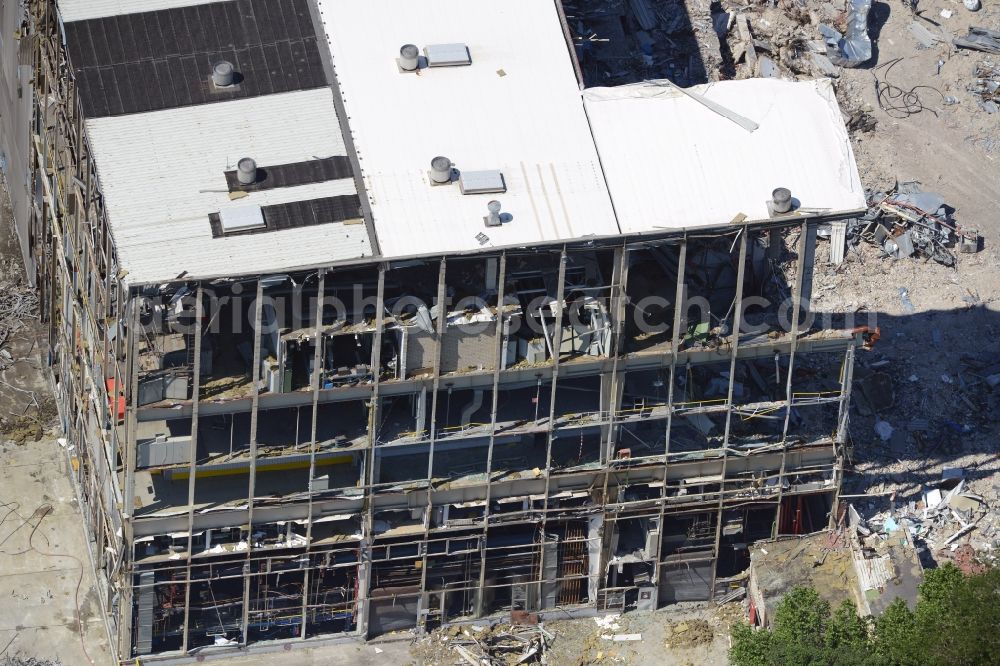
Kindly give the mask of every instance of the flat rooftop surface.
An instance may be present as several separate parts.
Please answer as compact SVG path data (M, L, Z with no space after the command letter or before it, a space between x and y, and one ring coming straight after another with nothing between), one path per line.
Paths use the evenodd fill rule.
M620 225L624 232L641 232L656 229L726 224L741 213L751 220L768 219L767 201L775 188L787 187L802 208L832 212L866 209L865 197L847 132L830 79L792 82L769 78L757 78L695 86L688 90L760 125L752 132L685 95L670 83L652 82L609 88L594 88L584 91L585 105Z
M346 143L336 94L330 83L328 58L311 0L227 0L219 2L188 0L60 0L70 61L79 88L88 136L121 269L129 283L154 283L177 279L274 272L373 256L375 252L354 175L354 155ZM249 187L236 180L237 163L244 157L256 161L256 178ZM211 75L221 61L232 63L232 85L217 85Z
M752 133L663 81L580 91L555 0L500 2L441 0L431 3L403 3L390 0L220 0L60 0L68 50L121 270L130 284L277 272L382 257L408 257L693 227L725 225L741 214L748 220L768 219L766 202L774 188L787 186L804 210L841 213L864 209L864 196L847 133L829 81L742 80L699 86L689 91L759 124ZM431 160L444 155L454 166L447 184L431 184ZM236 168L242 157L257 162L257 178L249 187L237 183ZM212 68L222 60L233 64L234 86L216 86ZM398 59L404 43L419 47L417 70L404 72ZM488 202L500 202L500 225L487 226ZM468 64L431 66L440 50ZM476 171L490 187L464 194Z
M373 250L356 200L357 194L354 178L346 177L299 185L258 190L232 200L224 172L234 170L240 157L252 156L260 167L313 161L317 158L347 155L328 87L121 116L90 119L86 122L121 263L135 282L167 281L184 272L194 277L272 271L373 255ZM214 237L209 215L249 207L287 206L301 202L333 198L355 199L349 218L259 233Z
M425 2L318 0L362 169L380 246L386 256L473 250L486 246L507 246L619 233L554 0L487 2L464 0ZM431 160L438 155L448 157L459 171L501 170L507 192L463 196L457 183L432 187L429 176ZM414 44L422 51L427 45L465 43L471 57L471 65L421 68L417 73L401 73L397 61L402 44ZM486 228L487 202L496 199L509 216L500 227ZM476 238L484 232L487 242Z

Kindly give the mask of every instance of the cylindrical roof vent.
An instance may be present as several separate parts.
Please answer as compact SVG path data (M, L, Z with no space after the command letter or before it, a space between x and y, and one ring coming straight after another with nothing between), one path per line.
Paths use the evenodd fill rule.
M233 85L235 73L232 63L225 61L220 61L213 66L212 79L215 85L219 87L227 87Z
M437 156L431 160L431 170L430 175L433 182L437 184L444 184L450 182L452 174L452 164L449 158L442 156Z
M492 227L501 226L501 218L500 214L501 208L501 203L496 200L490 200L487 205L489 213L485 221L487 227Z
M790 189L785 188L778 188L772 191L772 210L776 213L786 213L790 211L792 207L792 201Z
M399 65L402 70L407 71L413 71L417 69L418 65L418 55L419 51L417 46L412 44L405 44L400 49Z
M256 180L257 176L257 169L255 161L252 158L246 157L239 159L237 167L237 178L239 183L245 185L253 184Z

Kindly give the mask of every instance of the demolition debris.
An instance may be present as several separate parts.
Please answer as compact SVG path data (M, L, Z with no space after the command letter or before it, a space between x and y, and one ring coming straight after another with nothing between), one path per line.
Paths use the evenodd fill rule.
M996 54L1000 54L1000 32L994 31L979 27L970 27L967 35L963 38L957 38L952 41L954 45L960 48L976 50Z
M536 624L521 624L473 625L449 628L429 635L421 641L416 651L427 663L443 663L452 661L473 666L507 666L543 663L547 662L546 653L556 636L545 629L542 623L537 623L537 615L525 613L527 622L534 620Z
M913 183L903 183L888 193L873 192L868 195L869 210L863 217L848 224L847 239L852 247L862 240L882 249L884 256L896 259L911 257L930 259L949 267L956 265L955 248L964 253L973 253L978 251L981 240L976 230L964 229L951 217L951 208L945 205L944 198L935 193L922 191Z
M968 90L977 101L980 108L991 114L1000 112L1000 66L988 61L978 63L974 71L974 79L968 86Z
M925 552L938 562L952 561L969 571L994 563L996 557L994 552L1000 541L1000 516L984 497L969 490L962 470L945 468L940 480L925 485L918 498L863 519L851 508L852 525L863 539L878 537L885 539L901 534L913 541L919 552Z

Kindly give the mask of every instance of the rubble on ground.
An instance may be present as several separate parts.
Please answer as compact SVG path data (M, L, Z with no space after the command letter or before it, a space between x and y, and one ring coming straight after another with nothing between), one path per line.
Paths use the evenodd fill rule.
M868 17L872 4L872 0L850 0L847 13L846 24L846 34L842 35L839 31L825 24L819 24L819 30L826 41L828 56L833 63L849 67L857 67L869 61L873 55L871 39L868 34Z
M425 663L457 663L475 666L511 666L517 664L534 664L546 662L546 653L555 637L553 633L546 630L543 623L537 622L537 616L530 616L527 621L534 619L536 624L509 624L452 626L427 634L414 645L413 652Z
M989 61L983 61L977 65L974 74L974 80L968 85L968 90L976 100L980 108L991 114L1000 112L1000 65Z
M36 289L24 282L20 265L16 262L10 262L6 265L0 266L0 371L5 370L13 364L14 359L8 347L8 343L13 335L26 328L28 321L37 318L38 298Z
M688 621L665 623L664 632L666 636L665 647L670 648L685 648L710 643L714 640L714 632L711 624L704 620L697 619Z
M61 666L62 662L58 660L51 660L22 655L23 654L16 654L12 655L5 655L0 663L0 666Z
M902 532L938 564L953 560L969 572L995 563L1000 542L1000 517L995 498L988 498L968 490L962 469L946 469L939 480L925 485L919 497L893 504L889 509L864 518L852 508L853 524L863 539L883 539Z
M1000 32L994 31L979 27L970 27L967 36L953 39L953 44L960 48L969 49L991 53L1000 54Z
M870 191L867 196L869 208L865 216L849 222L846 233L848 245L854 246L863 241L881 248L884 256L896 259L914 257L933 260L948 267L956 265L955 248L962 252L977 252L981 241L977 232L962 228L951 215L952 210L937 193L922 191L916 183L903 183L887 193Z
M20 444L29 439L38 441L56 412L55 401L50 397L44 397L24 388L19 387L15 365L19 363L36 364L38 359L28 355L35 350L31 328L33 321L38 319L38 291L26 282L20 262L16 258L0 262L0 395L7 405L0 415L0 436ZM6 203L6 194L0 191L0 199Z

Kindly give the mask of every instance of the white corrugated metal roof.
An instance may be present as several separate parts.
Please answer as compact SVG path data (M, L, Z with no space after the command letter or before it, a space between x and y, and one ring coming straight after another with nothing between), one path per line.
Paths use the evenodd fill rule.
M56 0L63 21L67 22L127 14L146 12L219 2L221 0Z
M653 82L613 88L595 88L584 91L585 104L622 231L637 232L653 229L725 224L742 212L752 220L768 218L767 201L776 187L787 187L803 207L847 211L866 208L865 198L848 135L829 79L795 82L772 79L751 79L710 84L688 89L760 124L752 133L666 85Z
M381 251L387 256L469 250L481 247L476 234L486 233L492 246L531 244L546 240L615 234L619 232L553 0L399 2L395 0L318 0L361 164ZM504 194L461 195L458 184L431 187L428 175L431 159L438 155L447 156L459 170L502 170L507 190ZM471 66L425 68L418 73L400 73L396 61L401 46L410 42L418 46L459 43L469 46ZM511 218L500 227L486 228L483 221L489 200L498 199Z
M231 207L261 206L358 193L352 178L253 192L238 200L230 200L224 172L233 169L240 157L253 157L261 167L347 154L330 89L323 88L117 117L96 118L86 122L119 259L131 282L155 282L173 278L184 270L193 277L273 271L369 256L373 253L365 225L333 223L240 236L213 238L208 215Z

